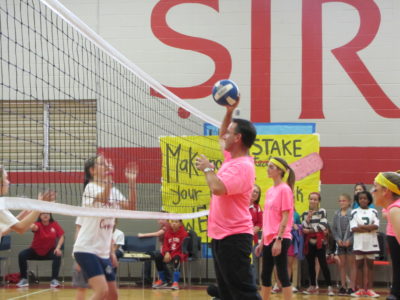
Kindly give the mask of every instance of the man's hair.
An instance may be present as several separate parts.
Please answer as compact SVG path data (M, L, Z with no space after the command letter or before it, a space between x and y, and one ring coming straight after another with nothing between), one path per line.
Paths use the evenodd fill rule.
M232 121L233 123L237 124L235 131L235 133L240 133L242 137L242 143L249 149L253 144L255 140L257 134L256 129L252 123L250 121L243 119L234 118Z

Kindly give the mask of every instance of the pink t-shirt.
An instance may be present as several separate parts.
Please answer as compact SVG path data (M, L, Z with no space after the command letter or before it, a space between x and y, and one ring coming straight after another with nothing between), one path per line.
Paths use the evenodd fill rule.
M255 181L255 172L254 159L249 156L244 156L232 159L229 153L224 152L225 160L222 165L217 174L220 180L224 183L227 193L224 195L212 195L208 223L208 236L214 239L222 239L230 235L247 233L253 235L253 227L252 218L249 209L250 198Z
M392 225L390 221L389 215L388 214L387 221L387 228L386 226L387 231L387 235L390 236L396 237L395 233L394 233ZM387 213L389 214L390 209L394 207L399 207L400 209L400 199L389 205L386 209ZM400 241L398 241L399 242L400 244Z
M263 218L263 239L264 245L269 245L273 239L277 238L280 223L282 219L282 213L285 211L289 211L288 221L282 238L286 238L291 239L291 230L293 225L294 203L294 198L293 193L290 187L286 183L282 183L276 186L272 186L266 193L265 206Z

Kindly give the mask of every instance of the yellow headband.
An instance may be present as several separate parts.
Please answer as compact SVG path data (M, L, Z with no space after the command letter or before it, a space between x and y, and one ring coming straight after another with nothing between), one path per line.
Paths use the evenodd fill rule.
M398 195L400 195L400 190L398 186L390 181L384 176L382 172L378 174L375 179L375 182L387 188L394 193Z
M287 182L289 176L289 172L287 172L287 168L279 161L273 158L268 161L272 163L275 165L284 172L283 181Z

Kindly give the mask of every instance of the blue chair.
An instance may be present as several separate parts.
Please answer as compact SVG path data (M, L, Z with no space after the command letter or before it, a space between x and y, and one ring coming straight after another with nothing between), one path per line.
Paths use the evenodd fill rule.
M144 287L145 275L144 268L144 264L146 261L150 261L155 258L151 255L145 255L152 253L156 250L157 242L157 238L155 237L140 238L136 236L125 236L125 244L121 247L124 251L124 255L119 260L119 264L123 263L127 263L128 277L129 278L131 277L130 266L129 268L130 263L134 263L141 262L142 264L142 282ZM117 276L119 282L119 272L120 268L118 268Z
M2 271L3 273L4 271L3 278L3 283L5 284L6 282L5 277L8 272L9 274L9 259L11 252L11 237L10 235L6 235L6 236L1 237L0 247L0 251L4 251L8 254L5 256L0 256L0 275Z

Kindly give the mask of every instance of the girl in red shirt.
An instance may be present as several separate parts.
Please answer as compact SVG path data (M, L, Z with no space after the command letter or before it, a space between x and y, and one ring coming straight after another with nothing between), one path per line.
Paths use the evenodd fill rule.
M41 213L36 223L31 225L31 229L34 234L34 236L31 247L20 252L18 257L21 279L17 286L20 287L26 287L30 285L27 279L27 260L52 260L52 279L50 285L52 287L57 287L61 285L58 280L58 276L60 268L62 252L61 248L64 242L64 231L59 224L55 221L50 213Z

